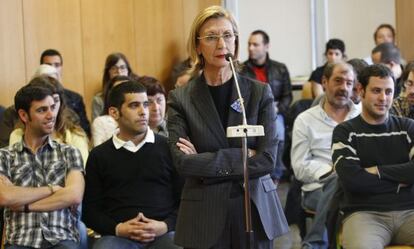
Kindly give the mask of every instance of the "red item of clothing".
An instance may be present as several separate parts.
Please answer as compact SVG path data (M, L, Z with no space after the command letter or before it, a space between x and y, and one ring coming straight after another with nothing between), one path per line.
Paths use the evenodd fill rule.
M255 66L254 65L253 70L256 76L256 80L266 83L268 83L267 77L267 73L265 67L259 67Z

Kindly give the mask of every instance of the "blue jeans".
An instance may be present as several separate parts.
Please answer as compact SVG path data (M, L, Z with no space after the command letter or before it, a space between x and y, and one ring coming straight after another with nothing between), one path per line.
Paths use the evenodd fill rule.
M141 243L137 241L131 240L125 238L114 236L104 236L94 243L93 249L115 249L113 248L122 249L179 249L182 248L174 244L174 232L170 232L156 238L154 242L148 243Z
M56 245L48 247L46 248L51 249L78 249L80 244L74 241L66 240L60 242ZM12 245L6 244L5 247L5 249L35 249L32 247L20 246L16 245Z
M279 180L282 176L286 168L282 160L283 156L284 149L285 133L285 126L284 117L280 114L278 114L276 120L276 130L278 142L278 146L276 158L276 163L275 167L271 173L271 175L272 179L276 179Z
M335 194L337 182L337 177L332 177L328 179L328 181L324 182L324 186L320 189L310 192L304 193L303 200L303 206L308 209L317 211L313 219L312 226L306 235L302 242L302 248L327 249L329 244L328 239L326 225L325 225L332 197Z

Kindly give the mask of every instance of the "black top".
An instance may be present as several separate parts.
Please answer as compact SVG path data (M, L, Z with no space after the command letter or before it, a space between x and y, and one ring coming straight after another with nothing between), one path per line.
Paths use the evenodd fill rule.
M414 162L412 159L412 151L414 143L414 121L406 118L401 118L391 115L383 124L377 125L371 125L365 122L360 116L338 125L334 130L333 135L333 160L335 169L339 177L339 181L344 190L345 196L343 207L346 211L357 211L362 210L381 211L405 210L414 208L414 193L412 188L414 183ZM366 172L363 168L377 166L379 171L379 176Z
M73 91L66 89L64 89L64 95L65 101L67 106L71 109L78 115L79 119L79 124L89 137L91 136L90 125L86 115L85 107L82 96L81 95Z
M316 68L312 73L309 79L309 81L312 81L319 84L323 84L322 83L323 72L327 64L323 64L325 65Z
M132 219L141 212L148 218L166 222L169 231L174 230L182 185L182 181L173 166L169 148L165 137L155 134L155 143L147 143L135 153L129 151L123 148L116 149L111 139L93 149L89 155L86 167L86 184L83 205L83 219L88 227L103 235L114 235L116 224Z
M225 129L227 126L228 116L231 103L230 102L232 94L232 88L233 76L232 78L223 84L218 86L208 86L211 95L217 111L218 113L223 126Z

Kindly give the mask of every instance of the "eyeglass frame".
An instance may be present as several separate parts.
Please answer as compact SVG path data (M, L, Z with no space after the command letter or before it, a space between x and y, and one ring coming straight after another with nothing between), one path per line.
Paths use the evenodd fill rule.
M238 35L239 34L231 32L227 33L225 31L222 35L213 34L202 36L198 36L197 39L200 40L205 40L206 43L210 44L214 44L218 42L221 37L226 43L228 43L232 41L231 39L235 39ZM229 34L229 37L225 37L228 36Z
M109 68L109 71L115 72L120 71L128 70L128 66L125 64L123 65L119 65L121 66L114 65Z

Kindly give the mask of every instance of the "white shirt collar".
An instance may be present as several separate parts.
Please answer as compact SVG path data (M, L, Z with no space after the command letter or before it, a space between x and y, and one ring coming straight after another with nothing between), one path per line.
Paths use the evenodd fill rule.
M121 139L118 137L119 131L115 134L114 135L112 139L114 145L116 149L124 148L129 151L134 153L138 151L145 143L155 143L155 136L153 131L148 127L146 134L143 140L137 145L136 145L131 141L125 141Z

